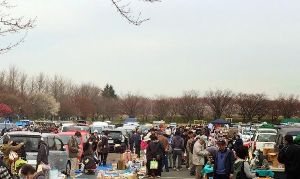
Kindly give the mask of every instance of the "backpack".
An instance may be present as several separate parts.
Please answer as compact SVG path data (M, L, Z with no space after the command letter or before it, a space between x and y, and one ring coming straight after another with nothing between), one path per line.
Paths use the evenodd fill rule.
M248 179L245 173L244 168L245 161L241 161L237 163L234 165L234 170L233 179Z

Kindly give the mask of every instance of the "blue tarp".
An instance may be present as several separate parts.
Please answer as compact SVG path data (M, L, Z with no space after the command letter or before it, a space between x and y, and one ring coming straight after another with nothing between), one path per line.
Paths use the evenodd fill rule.
M231 123L223 119L218 119L214 120L210 123L215 124L222 124L220 125L225 124L231 124Z

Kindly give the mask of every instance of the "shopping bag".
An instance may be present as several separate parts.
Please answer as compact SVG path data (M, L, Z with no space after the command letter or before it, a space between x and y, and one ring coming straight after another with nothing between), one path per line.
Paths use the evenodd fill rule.
M151 162L150 160L150 169L154 169L154 170L158 169L158 162L156 160L152 160Z

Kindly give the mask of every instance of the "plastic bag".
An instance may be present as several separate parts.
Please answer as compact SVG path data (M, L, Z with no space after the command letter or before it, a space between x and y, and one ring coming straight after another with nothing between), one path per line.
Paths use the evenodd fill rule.
M154 170L158 169L158 162L156 160L152 160L151 162L150 160L150 169L156 169Z

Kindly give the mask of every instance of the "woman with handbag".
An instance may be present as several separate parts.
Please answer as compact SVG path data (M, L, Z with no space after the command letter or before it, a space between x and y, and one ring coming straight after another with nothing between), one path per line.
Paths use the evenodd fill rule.
M150 137L151 141L148 146L147 149L146 153L147 159L147 168L148 176L160 178L161 177L162 165L162 159L164 155L164 151L165 151L162 144L158 139L156 135L151 135Z

